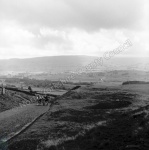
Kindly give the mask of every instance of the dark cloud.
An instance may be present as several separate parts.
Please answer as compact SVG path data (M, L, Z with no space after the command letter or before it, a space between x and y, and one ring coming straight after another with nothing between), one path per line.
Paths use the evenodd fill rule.
M124 42L125 40L129 38L135 46L131 48L131 51L126 54L134 54L135 56L136 51L139 54L146 55L149 46L148 43L148 14L149 6L145 4L149 4L147 0L0 0L0 54L1 52L0 58L25 57L36 56L51 55L64 55L68 54L77 55L101 55L106 51L110 49L120 42Z
M22 24L28 26L45 26L55 28L63 28L72 27L81 28L87 30L97 30L101 28L128 28L132 27L138 23L136 22L140 19L142 11L142 1L138 0L81 0L60 0L62 1L56 0L0 0L0 20L13 20L17 21Z

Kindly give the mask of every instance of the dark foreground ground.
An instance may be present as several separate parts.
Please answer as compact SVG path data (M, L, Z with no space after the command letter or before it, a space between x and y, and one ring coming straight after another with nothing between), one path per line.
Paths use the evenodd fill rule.
M137 90L128 87L108 88L101 88L92 86L87 88L87 86L83 87L78 91L72 94L71 96L60 101L60 105L56 105L33 125L27 130L12 141L4 145L10 150L148 150L149 148L149 95L148 97L149 91L142 93L143 89L140 84L140 91L137 85Z

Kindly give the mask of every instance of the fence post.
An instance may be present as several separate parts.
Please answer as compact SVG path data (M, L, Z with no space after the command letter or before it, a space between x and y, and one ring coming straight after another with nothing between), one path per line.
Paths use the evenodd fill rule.
M4 95L5 93L5 88L3 84L2 85L2 90L1 94Z

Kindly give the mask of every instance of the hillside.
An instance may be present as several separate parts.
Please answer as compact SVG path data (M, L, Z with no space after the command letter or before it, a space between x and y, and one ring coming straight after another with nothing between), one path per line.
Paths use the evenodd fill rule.
M4 60L0 60L0 71L4 71L2 72L8 71L25 72L49 72L54 71L58 72L70 70L74 69L78 67L86 65L91 62L94 58L95 57L79 56L53 56L51 57L40 57L36 58L20 59L14 59Z
M15 107L17 107L25 105L29 103L33 103L32 102L33 99L31 97L21 93L17 93L9 91L6 91L8 92L4 95L0 95L0 112L5 111L11 109Z
M79 68L84 67L89 64L93 62L97 57L89 56L48 56L46 57L29 58L25 59L16 59L0 60L0 73L19 72L30 72L34 73L41 72L49 72L47 73L54 72L60 72L75 71ZM143 71L149 70L149 59L147 58L127 57L115 57L107 61L104 57L103 60L103 66L97 66L97 68L92 68L96 70L96 71L105 70L134 70L132 69L139 70L145 70Z

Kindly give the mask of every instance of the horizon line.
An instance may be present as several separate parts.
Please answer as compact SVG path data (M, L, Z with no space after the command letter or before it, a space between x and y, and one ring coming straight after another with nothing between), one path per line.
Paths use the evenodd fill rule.
M0 58L0 60L7 60L20 59L31 59L38 58L51 57L67 57L76 56L89 57L99 57L99 58L102 56L97 56L93 55L95 56L91 55L56 55L50 56L51 55L47 56L42 56L28 57L23 57L25 58L19 57L5 58ZM116 56L116 58L123 58L121 57L126 58L148 58L149 56Z

